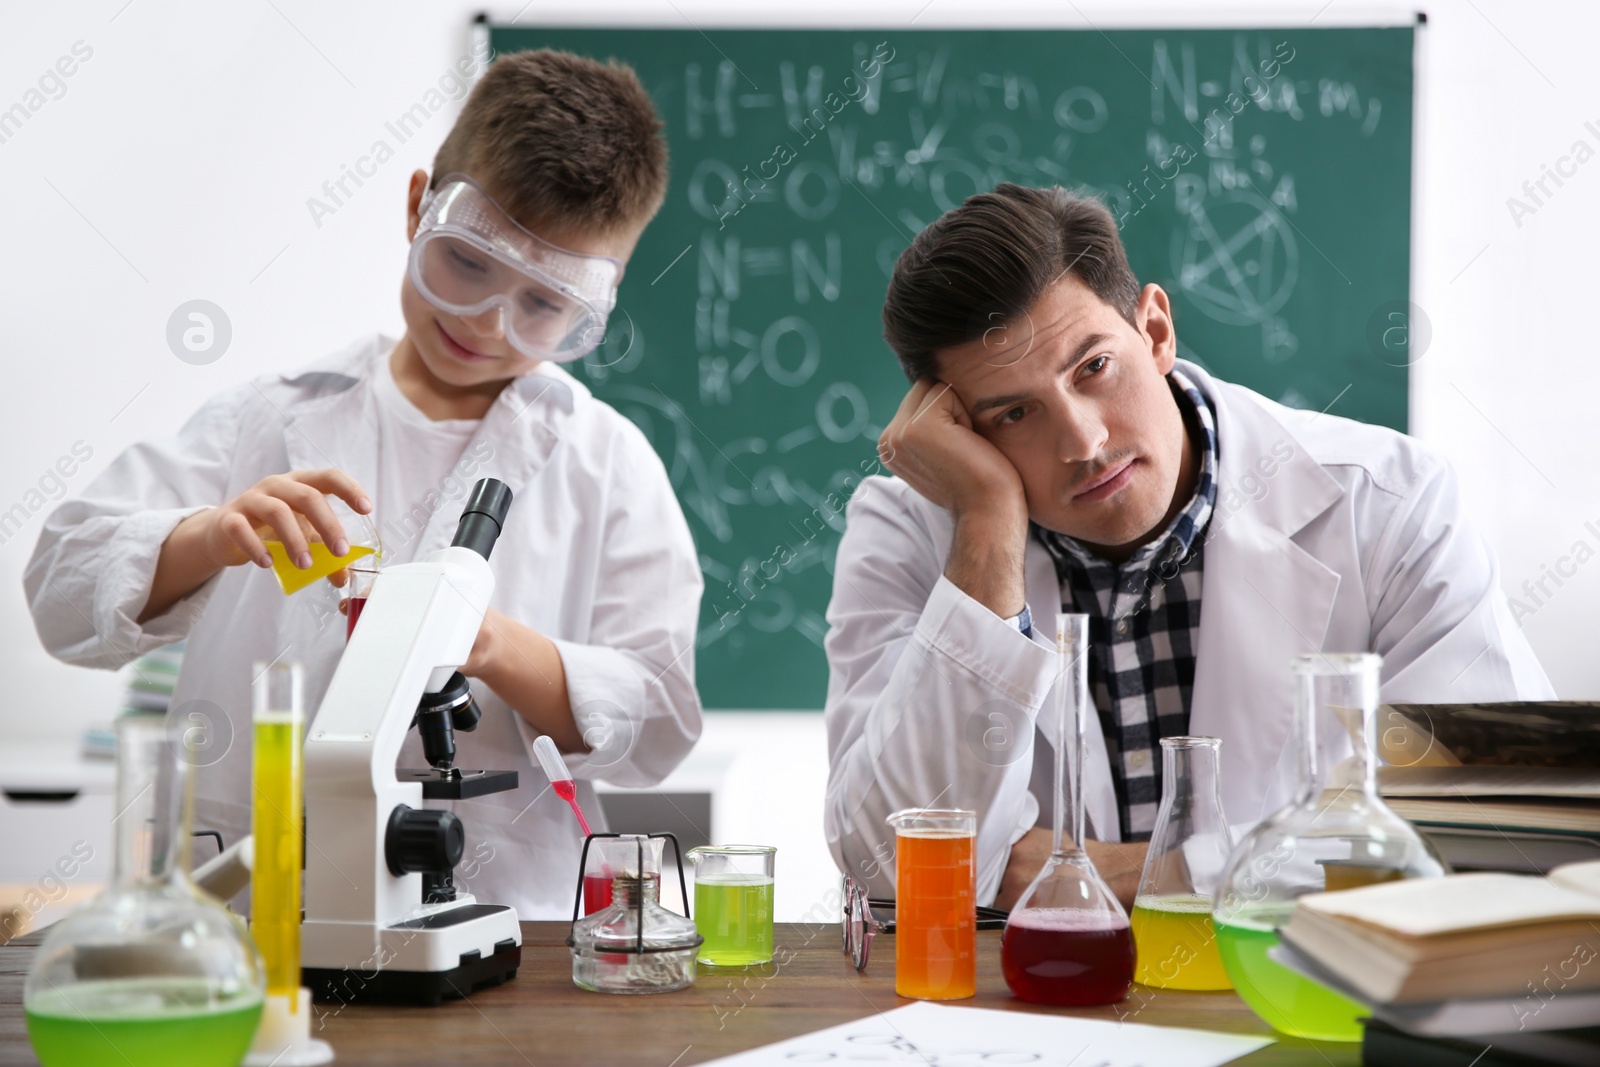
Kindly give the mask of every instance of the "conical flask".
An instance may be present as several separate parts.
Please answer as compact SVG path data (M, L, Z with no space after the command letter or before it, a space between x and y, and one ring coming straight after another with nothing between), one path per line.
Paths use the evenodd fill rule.
M178 753L161 720L129 718L119 722L115 873L113 885L55 925L44 939L25 983L24 1002L29 1035L43 1067L73 1067L80 1064L115 1064L119 1067L237 1067L249 1048L261 1015L265 981L260 957L241 920L195 887L188 877L190 753Z
M1161 800L1133 910L1132 923L1138 962L1134 980L1147 986L1189 990L1223 990L1232 988L1217 952L1211 916L1217 887L1234 843L1222 806L1219 777L1220 738L1181 736L1160 739L1163 761Z
M1056 685L1055 796L1052 855L1010 913L1002 938L1002 969L1011 992L1022 1000L1051 1005L1080 1006L1111 1003L1122 999L1130 990L1136 957L1127 913L1102 879L1084 848L1083 770L1088 692L1087 676L1088 616L1080 614L1058 616L1057 645L1060 668ZM1070 825L1072 838L1063 836Z
M1296 1036L1333 1041L1360 1041L1363 1033L1357 1018L1368 1013L1353 1002L1295 974L1267 957L1299 896L1311 893L1415 877L1437 877L1449 870L1413 827L1387 807L1377 794L1373 747L1381 657L1369 654L1317 654L1298 657L1293 664L1296 700L1293 741L1298 761L1297 793L1289 805L1257 826L1234 850L1221 882L1213 916L1220 957L1238 993L1262 1019L1279 1031ZM1353 753L1330 768L1329 750L1348 739Z

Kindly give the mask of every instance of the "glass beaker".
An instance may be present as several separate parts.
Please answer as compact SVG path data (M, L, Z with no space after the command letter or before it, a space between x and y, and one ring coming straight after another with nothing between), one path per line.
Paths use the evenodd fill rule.
M1002 969L1011 992L1022 1000L1051 1005L1080 1006L1112 1003L1123 998L1131 988L1136 954L1127 914L1099 874L1084 848L1083 768L1088 710L1088 616L1076 614L1057 616L1057 650L1060 667L1056 684L1053 844L1051 856L1012 910L1002 936ZM1069 825L1073 836L1068 840L1063 833Z
M954 1000L976 995L976 869L975 856L976 812L959 809L906 809L890 815L887 821L896 831L896 993L903 997L933 1000Z
M1162 739L1163 780L1160 804L1131 918L1137 958L1135 981L1148 986L1189 990L1224 990L1232 988L1218 954L1211 915L1218 884L1234 843L1224 814L1219 787L1219 738L1179 736Z
M692 848L686 857L694 866L695 893L693 910L696 926L704 940L699 955L699 962L717 966L747 966L767 963L773 959L774 933L773 923L775 846L728 845Z
M1294 660L1295 709L1293 741L1298 763L1297 790L1291 803L1253 829L1233 851L1222 879L1213 915L1220 957L1237 992L1262 1019L1281 1032L1300 1037L1336 1041L1361 1041L1363 1008L1267 958L1298 897L1309 893L1405 878L1442 876L1448 869L1429 844L1378 797L1373 756L1373 723L1377 708L1381 657L1369 654L1313 654ZM1349 736L1353 754L1330 769L1327 765L1329 740Z
M348 567L349 581L344 590L347 625L347 642L353 633L379 572L380 555L374 555L363 562Z
M573 954L573 982L589 991L629 994L646 994L684 989L694 982L695 962L702 940L691 918L671 911L659 903L660 865L661 835L591 835L588 846L601 841L614 842L613 859L620 867L612 881L612 900L607 906L574 922L567 942ZM684 890L680 856L678 857L680 890ZM575 917L579 900L574 901Z
M43 1067L74 1067L87 1063L142 1067L236 1067L248 1051L262 1014L264 979L260 957L241 920L195 887L188 876L192 763L178 755L162 719L123 718L118 724L116 847L113 884L49 929L24 984L25 1025Z
M320 534L303 516L297 516L310 556L310 566L303 568L289 558L288 551L275 530L257 528L272 561L273 572L285 595L292 595L357 560L371 556L381 559L383 554L382 542L371 517L357 513L335 495L325 495L327 504L342 527L348 542L348 552L335 556Z
M619 876L637 878L638 864L639 835L590 835L583 876L583 911L587 916L612 905L614 896L614 885ZM646 870L661 871L664 839L646 837L642 846L647 854L645 858Z

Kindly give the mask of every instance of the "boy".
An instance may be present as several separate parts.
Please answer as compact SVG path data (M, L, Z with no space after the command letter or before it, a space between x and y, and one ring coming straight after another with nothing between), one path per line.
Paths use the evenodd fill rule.
M199 729L196 823L233 841L249 832L251 664L293 660L305 665L307 718L313 718L345 642L336 576L292 597L243 564L270 565L263 540L277 539L305 567L308 529L341 555L353 530L341 527L324 494L334 495L376 524L389 565L422 558L449 543L466 493L478 478L496 476L513 490L513 505L491 561L498 584L464 673L471 678L484 716L475 732L457 734L458 767L518 770L519 789L455 803L470 838L456 881L483 901L514 905L524 920L569 915L582 835L530 755L534 739L548 733L565 753L593 816L600 814L592 779L648 786L670 772L698 738L702 719L693 679L693 647L702 583L692 540L661 463L640 431L553 362L582 357L600 338L624 264L666 194L666 149L653 106L630 69L545 50L502 58L485 73L435 157L433 176L411 175L406 225L412 248L400 295L407 330L398 342L374 336L297 373L264 377L205 404L175 439L134 446L47 521L24 579L37 628L48 651L67 662L114 669L153 647L188 639L173 706L182 727ZM427 766L414 730L401 753L400 766Z

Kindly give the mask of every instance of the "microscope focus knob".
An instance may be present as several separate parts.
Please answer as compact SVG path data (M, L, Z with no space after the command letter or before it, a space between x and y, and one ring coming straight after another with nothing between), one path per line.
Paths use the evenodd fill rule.
M409 873L452 870L460 861L464 851L465 836L463 824L452 812L432 809L415 809L403 804L397 806L392 813L386 830L385 851L388 868L396 877Z

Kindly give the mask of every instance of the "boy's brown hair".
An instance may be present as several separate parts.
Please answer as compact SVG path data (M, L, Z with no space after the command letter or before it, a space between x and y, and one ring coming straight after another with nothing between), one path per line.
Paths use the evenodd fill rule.
M993 328L1017 320L1056 282L1069 272L1132 324L1141 289L1129 265L1114 218L1102 203L1092 197L1076 195L1058 186L1037 189L1004 182L990 192L974 195L923 229L896 261L883 309L885 337L910 381L938 377L938 351L977 339Z
M431 180L434 187L446 175L459 172L475 178L515 219L535 226L576 227L608 233L643 227L663 204L667 183L667 149L655 107L632 69L611 59L606 63L549 49L505 55L494 61L471 91L456 122L435 156Z

